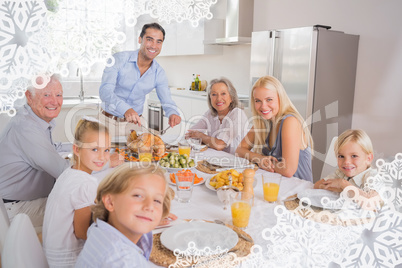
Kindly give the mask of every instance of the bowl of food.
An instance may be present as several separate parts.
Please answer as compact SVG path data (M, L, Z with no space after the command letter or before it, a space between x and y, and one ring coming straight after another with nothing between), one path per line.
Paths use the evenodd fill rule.
M230 185L235 187L237 188L241 191L243 188L243 174L234 169L230 169L222 171L215 175L206 182L207 188L208 188L215 191L219 188L226 185Z
M158 163L161 167L165 168L169 173L176 173L181 170L185 169L189 169L191 170L195 169L196 165L194 159L189 158L186 154L182 155L179 154L175 152L169 152L168 154L160 159Z
M176 181L175 174L179 173L190 174L188 173L194 174L194 186L200 185L204 183L205 181L205 179L195 171L191 171L190 169L183 169L175 173L168 173L164 176L169 179L169 183L173 185L176 185Z

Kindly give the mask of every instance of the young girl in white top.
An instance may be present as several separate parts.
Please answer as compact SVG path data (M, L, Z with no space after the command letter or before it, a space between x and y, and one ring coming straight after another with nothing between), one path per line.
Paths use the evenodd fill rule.
M359 193L358 195L351 193L358 203L363 207L369 209L376 209L381 202L381 200L377 192L372 189L368 189L365 185L368 178L376 175L376 171L371 168L371 164L373 159L373 147L369 136L362 130L347 130L339 136L335 144L334 149L338 164L338 169L333 173L315 183L314 188L319 189L324 189L336 192L342 192L346 187Z
M90 175L93 171L100 171L109 160L110 140L107 128L94 119L90 118L80 119L77 125L75 132L75 138L73 146L74 159L74 163L72 167L65 170L57 180L48 198L45 212L43 230L43 244L45 253L50 267L73 267L87 237L87 231L91 222L91 208L94 204L98 183L97 179Z
M144 166L139 163L126 163L117 168L100 183L97 193L95 206L93 210L93 216L94 222L88 231L88 238L75 266L78 267L148 267L148 261L152 247L152 230L158 225L162 218L168 215L172 196L172 190L166 181L163 170L158 166L153 164Z

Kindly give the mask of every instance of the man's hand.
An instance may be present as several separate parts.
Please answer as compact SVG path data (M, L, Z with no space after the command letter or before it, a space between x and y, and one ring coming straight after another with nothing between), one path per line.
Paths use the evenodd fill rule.
M136 111L134 109L130 108L125 112L124 116L127 122L133 123L138 125L141 126L141 122L140 117Z
M173 114L169 116L169 125L172 127L176 126L176 125L180 124L181 120L181 117L177 115Z

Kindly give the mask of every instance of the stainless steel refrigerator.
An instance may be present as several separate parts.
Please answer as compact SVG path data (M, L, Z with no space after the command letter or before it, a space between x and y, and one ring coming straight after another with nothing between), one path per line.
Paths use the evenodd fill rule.
M274 76L280 80L293 103L301 114L308 122L314 143L314 153L312 166L313 170L313 178L315 182L320 179L324 164L325 155L333 137L337 136L345 130L351 128L353 107L359 36L332 30L327 26L317 26L255 32L252 33L250 75L252 85L260 77L266 75Z

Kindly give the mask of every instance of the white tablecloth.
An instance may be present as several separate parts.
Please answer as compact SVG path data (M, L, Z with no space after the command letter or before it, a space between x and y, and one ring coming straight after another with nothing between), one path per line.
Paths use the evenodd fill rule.
M171 212L178 216L179 219L188 219L211 220L219 219L227 223L231 224L231 214L230 209L224 210L223 205L219 200L215 192L207 188L205 184L194 187L190 203L179 203L176 198L171 205ZM271 204L263 201L262 179L260 174L270 175L270 173L261 169L256 171L255 180L258 182L254 188L255 199L250 218L250 223L246 230L257 244L260 239L262 230L268 227L273 227L276 223L276 217L274 213L274 209L277 204ZM295 194L301 190L314 187L312 183L295 178L289 178L283 177L280 185L279 198L283 200L289 196ZM211 157L235 157L225 152L209 149L196 155L197 161L203 159L207 159ZM94 174L100 181L111 169L99 172ZM212 177L213 175L197 171L198 176L202 176L204 179ZM150 267L158 267L153 264ZM172 185L172 189L176 189Z
M240 267L323 267L334 266L366 267L381 266L376 264L381 263L382 267L394 267L396 263L402 263L402 215L394 211L387 209L381 211L372 222L362 225L345 227L319 223L305 219L290 212L284 207L282 202L271 204L263 201L263 194L261 174L268 175L272 174L260 169L256 171L255 179L257 183L254 189L255 197L255 202L251 213L249 225L245 231L254 239L255 247L252 252ZM180 203L173 199L171 212L177 215L180 219L221 220L227 223L231 223L230 210L223 210L223 205L218 199L216 193L202 184L194 188L191 203ZM313 187L312 183L295 178L282 178L279 194L279 200L283 200L292 195ZM197 156L198 159L223 156L234 157L226 153L209 149ZM99 179L103 178L110 170L106 170L95 174ZM198 175L207 178L213 175L197 171ZM150 267L159 267L151 263Z

